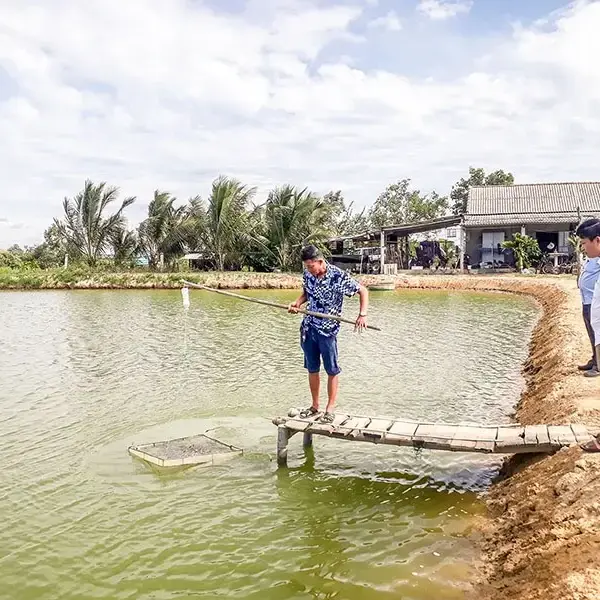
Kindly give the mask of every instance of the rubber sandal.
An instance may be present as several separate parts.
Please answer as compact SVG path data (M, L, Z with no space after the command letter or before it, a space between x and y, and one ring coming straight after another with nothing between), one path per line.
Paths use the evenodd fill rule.
M319 423L324 424L329 424L333 423L335 417L334 413L329 413L327 412L323 414L323 416L319 419Z
M599 438L593 438L590 442L580 445L581 449L587 452L600 452L600 443L598 439Z
M311 407L301 410L299 414L300 418L309 418L319 413L319 411L313 407L311 405Z

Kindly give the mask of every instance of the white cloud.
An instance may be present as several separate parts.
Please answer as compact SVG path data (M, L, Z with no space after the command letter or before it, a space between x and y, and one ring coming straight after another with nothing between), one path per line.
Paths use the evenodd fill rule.
M470 12L473 4L473 0L420 0L418 5L417 10L434 20L443 20L454 17L460 14L466 14Z
M386 15L376 18L369 23L369 27L373 29L382 29L390 31L399 31L403 28L400 20L397 14L393 11L389 11Z
M269 3L272 13L259 12L266 3L256 2L253 14L219 14L198 2L150 0L104 0L39 2L35 0L4 0L0 18L0 162L3 166L2 219L27 225L22 231L0 226L0 247L35 242L61 208L62 197L76 194L87 178L120 186L124 196L137 195L140 201L127 212L135 222L141 219L154 188L167 189L183 199L198 194L207 195L212 179L222 173L234 175L265 192L271 185L286 182L309 186L319 193L340 188L358 206L371 202L390 181L409 176L420 189L444 192L472 165L513 170L518 181L596 179L600 157L600 74L594 60L599 54L600 2L579 3L535 26L520 29L491 46L478 70L440 81L359 66L374 47L367 41L356 45L353 30L363 16L356 6L301 0ZM399 52L390 46L388 59Z

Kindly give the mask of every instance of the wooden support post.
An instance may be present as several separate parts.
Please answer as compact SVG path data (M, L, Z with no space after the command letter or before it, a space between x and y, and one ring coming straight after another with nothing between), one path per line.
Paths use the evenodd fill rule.
M279 466L287 466L287 461L288 443L290 436L291 438L290 432L285 425L278 425L277 452L277 462Z
M466 265L465 264L466 242L466 231L464 225L461 223L459 226L459 250L460 254L459 259L459 268L462 273L465 269Z
M308 432L305 431L303 435L303 447L305 448L312 447L313 443L313 437L312 433Z
M382 228L380 235L380 275L386 274L385 273L385 249L386 251L385 244L385 233L383 229Z

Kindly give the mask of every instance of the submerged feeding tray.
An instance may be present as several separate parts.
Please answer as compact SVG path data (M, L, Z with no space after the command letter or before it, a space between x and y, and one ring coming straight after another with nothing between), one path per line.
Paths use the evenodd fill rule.
M210 437L204 434L197 435L165 441L131 446L127 449L131 455L160 467L175 467L205 464L212 465L220 464L242 454L243 450Z

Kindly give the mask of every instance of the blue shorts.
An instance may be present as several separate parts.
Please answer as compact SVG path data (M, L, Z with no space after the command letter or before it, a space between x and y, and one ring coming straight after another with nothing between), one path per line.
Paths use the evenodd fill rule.
M311 373L319 373L322 359L324 368L328 375L333 376L338 375L341 371L338 362L337 335L327 336L322 335L312 327L309 327L305 334L301 332L301 344L304 354L304 367Z

